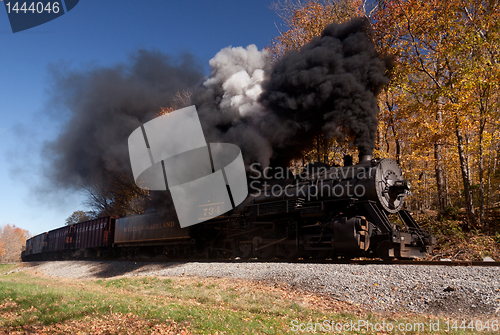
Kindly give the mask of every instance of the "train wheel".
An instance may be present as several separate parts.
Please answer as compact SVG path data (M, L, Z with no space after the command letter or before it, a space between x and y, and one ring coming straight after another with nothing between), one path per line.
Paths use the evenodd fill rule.
M233 253L235 257L238 257L242 259L247 259L251 257L253 253L253 246L251 242L251 238L249 236L245 236L240 242L240 240L236 240L233 249Z
M276 244L274 244L258 249L259 250L254 249L254 255L260 259L269 259L274 258L277 252L277 248ZM253 243L254 247L258 248L264 246L259 242L265 239L274 239L274 237L270 235L265 235L261 238L262 237L256 237L253 239Z
M278 257L287 260L294 260L298 258L300 253L296 245L294 244L279 244L278 247Z
M114 251L111 249L105 249L101 251L100 255L102 259L110 259L114 257Z
M207 259L210 258L209 248L206 242L201 241L199 242L197 241L194 250L195 248L194 252L195 258Z

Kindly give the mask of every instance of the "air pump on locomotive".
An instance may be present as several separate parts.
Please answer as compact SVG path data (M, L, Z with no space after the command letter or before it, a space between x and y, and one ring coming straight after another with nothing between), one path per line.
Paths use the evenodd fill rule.
M346 159L343 167L332 167L316 163L298 175L286 175L270 172L249 178L249 195L244 202L231 211L205 222L181 229L174 212L151 213L114 219L110 218L94 220L56 229L29 239L22 256L23 260L82 258L133 258L146 256L155 258L218 257L230 257L268 259L276 257L289 260L300 258L325 259L331 257L421 258L431 251L436 238L421 228L408 211L402 208L410 187L399 166L392 159L372 159L372 155L360 155L358 164L353 165Z

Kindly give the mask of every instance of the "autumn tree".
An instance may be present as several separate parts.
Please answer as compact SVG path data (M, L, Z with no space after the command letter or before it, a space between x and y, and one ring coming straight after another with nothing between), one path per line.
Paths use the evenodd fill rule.
M272 3L272 7L282 20L285 28L285 30L279 32L279 35L273 39L267 47L275 59L282 57L287 52L291 50L298 50L304 45L311 41L313 37L319 36L326 26L332 22L341 23L358 16L365 12L362 1L343 0L331 1L325 1L310 1L304 4L300 1L280 1Z
M497 1L452 0L448 1L401 0L359 1L318 1L304 3L297 1L283 1L273 5L282 19L285 27L268 47L274 57L278 58L290 50L299 48L319 34L326 25L332 22L343 22L353 17L362 15L370 19L374 28L373 36L380 53L394 57L394 66L390 71L391 82L379 96L380 105L379 126L375 150L376 156L393 158L401 165L408 179L412 180L412 195L406 205L422 209L437 208L443 216L455 207L464 207L469 225L473 227L479 223L484 226L487 221L487 211L500 200L499 190L495 186L500 182L499 159L500 116L498 107L500 100L498 92L499 72L499 5ZM304 160L320 160L338 163L342 153L352 153L351 148L318 138L316 148L304 153ZM367 10L367 3L373 6Z
M71 225L76 223L83 222L91 220L95 218L95 213L90 211L86 211L77 210L72 213L65 221L65 225Z
M420 124L413 124L415 131L419 131L423 140L433 146L434 165L438 207L442 212L446 204L445 190L447 186L445 181L446 159L450 168L459 167L465 207L469 224L474 226L476 222L476 205L473 194L474 178L472 164L476 161L478 165L477 177L479 188L480 221L484 216L484 170L485 136L488 131L494 131L492 120L498 119L497 96L499 66L498 59L499 17L498 4L491 1L487 2L462 0L440 1L413 1L385 0L379 2L379 9L375 16L374 24L380 48L385 51L396 55L398 77L392 84L392 95L404 96L407 100L393 106L404 115L405 120L419 120ZM389 115L394 115L394 110L385 108ZM414 145L419 141L412 140Z
M22 248L26 244L26 239L30 237L30 233L26 230L20 228L10 224L6 224L0 228L0 258L2 263L15 262L20 261L20 259Z
M112 174L110 173L106 178L102 178L99 182L82 187L87 197L86 205L88 205L97 216L119 216L144 213L147 208L151 206L151 200L150 191L139 188L135 183L132 176L117 172Z

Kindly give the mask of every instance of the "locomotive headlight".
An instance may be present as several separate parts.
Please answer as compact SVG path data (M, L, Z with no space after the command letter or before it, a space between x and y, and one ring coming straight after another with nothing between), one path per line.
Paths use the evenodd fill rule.
M411 186L408 180L398 180L394 182L392 186L390 186L390 190L399 194L404 193L410 190Z

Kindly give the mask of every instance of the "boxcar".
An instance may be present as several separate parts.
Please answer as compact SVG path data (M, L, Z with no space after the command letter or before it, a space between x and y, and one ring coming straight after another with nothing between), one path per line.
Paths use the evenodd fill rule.
M72 226L74 230L74 244L71 248L78 249L99 248L108 247L113 244L113 230L114 220L109 217L104 217L93 220L78 223Z
M31 238L26 241L26 247L22 254L23 261L26 257L27 260L34 260L41 259L41 255L44 250L44 246L46 246L46 235L49 233L42 233Z
M23 260L45 260L74 258L97 257L105 257L113 253L111 249L114 239L114 220L110 217L105 217L78 223L68 226L61 227L39 235L27 240L25 249L21 256Z
M56 229L52 230L47 233L47 246L45 251L50 252L55 252L63 250L68 249L67 241L67 237L70 233L72 226L66 226Z

